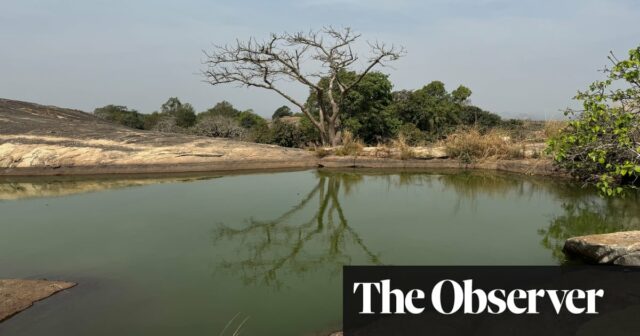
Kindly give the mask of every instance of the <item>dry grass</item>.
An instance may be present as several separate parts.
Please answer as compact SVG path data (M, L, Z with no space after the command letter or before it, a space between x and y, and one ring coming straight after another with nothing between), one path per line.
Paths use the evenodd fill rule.
M342 138L342 146L335 150L335 155L342 156L357 156L361 154L364 148L364 145L361 140L354 138L352 133L348 131L344 131Z
M375 149L373 153L375 157L380 158L390 158L392 155L392 148L385 144L378 144Z
M548 139L553 138L557 136L567 125L567 121L555 120L549 120L545 122L544 129L544 134L547 140Z
M392 141L392 147L398 150L399 152L399 158L402 160L406 160L411 159L415 157L415 152L407 142L406 139L403 134L400 134L397 139L393 140Z
M314 147L312 150L318 158L322 158L330 155L333 154L333 150L322 147Z
M468 163L487 158L504 159L524 158L524 144L517 145L511 144L508 136L500 132L492 130L485 134L481 134L478 129L472 128L473 129L460 130L448 136L444 143L447 154L452 158L457 158L464 162Z

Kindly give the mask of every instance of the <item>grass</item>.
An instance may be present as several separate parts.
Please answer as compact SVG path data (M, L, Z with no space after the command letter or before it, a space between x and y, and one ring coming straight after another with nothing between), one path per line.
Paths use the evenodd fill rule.
M359 140L354 138L352 133L348 131L344 131L342 138L342 146L335 150L335 155L342 156L357 156L361 154L364 148L364 144Z
M332 154L332 151L323 147L315 147L313 150L315 154L318 158L322 158L328 156Z
M471 163L480 160L489 158L502 159L515 159L524 157L524 144L517 145L511 144L509 136L493 129L483 135L476 127L470 129L461 129L447 137L447 139L443 140L443 144L448 155L452 158L456 158L466 163Z
M399 158L402 160L406 160L411 159L415 157L415 153L411 147L407 143L406 139L403 134L400 134L397 139L393 140L391 145L399 151Z
M545 122L544 129L544 134L547 140L548 139L554 138L568 125L567 121L555 120L550 120Z

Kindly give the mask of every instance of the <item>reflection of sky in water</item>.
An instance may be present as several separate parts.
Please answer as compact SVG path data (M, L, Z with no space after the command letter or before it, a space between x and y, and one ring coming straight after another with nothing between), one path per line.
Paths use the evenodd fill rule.
M246 334L298 335L340 327L341 310L341 268L342 264L481 265L535 265L556 264L562 261L561 245L568 236L639 228L640 211L634 198L606 200L587 190L578 189L558 180L478 172L449 174L389 173L333 173L325 171L298 172L233 176L211 179L188 177L175 178L110 180L50 180L31 183L24 181L0 182L0 215L0 277L44 277L77 281L81 285L52 303L19 315L0 325L1 335L65 335L74 334L113 335L114 330L132 334L219 334L229 320L236 326L246 319L243 329Z

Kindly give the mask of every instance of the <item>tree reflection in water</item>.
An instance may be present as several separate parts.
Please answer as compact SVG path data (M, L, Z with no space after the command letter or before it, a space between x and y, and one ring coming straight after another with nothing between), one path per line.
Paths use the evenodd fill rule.
M239 273L246 284L262 283L279 287L283 284L278 277L279 273L286 272L303 273L313 269L322 267L335 274L339 274L343 265L351 263L354 248L365 254L369 263L375 265L381 264L379 257L368 248L357 232L350 227L339 199L340 193L349 194L352 188L363 180L363 176L359 174L317 172L318 182L314 188L295 206L275 219L266 221L250 219L246 227L238 229L221 224L214 230L214 242L224 239L242 241L241 248L248 257L221 263L220 268L235 273ZM291 220L296 214L303 213L306 208L313 207L315 199L318 203L317 209L309 219L299 222ZM312 244L320 244L324 247L319 249Z
M456 174L442 175L441 180L446 187L453 188L458 196L458 208L463 200L469 200L473 203L480 194L492 196L504 196L511 192L518 197L531 197L536 193L543 192L548 193L560 203L562 208L562 214L553 215L547 227L538 230L538 234L542 236L541 245L551 251L553 257L560 262L565 262L566 258L562 250L566 239L577 236L640 229L640 194L629 194L622 198L602 198L595 190L581 187L567 181L560 181L556 179L540 178L531 177L526 179L516 175L506 174L489 174L477 172L468 172Z
M593 234L610 233L610 232L636 230L640 229L640 208L637 195L631 195L621 199L605 199L598 196L590 195L562 201L563 213L553 218L547 228L539 230L539 234L543 237L541 244L552 251L554 258L565 262L566 258L562 250L565 240L571 237Z
M278 287L282 284L278 277L284 273L302 274L319 268L338 275L343 264L351 264L354 255L363 255L370 264L381 264L380 256L372 251L349 224L340 199L351 192L365 177L385 181L390 188L408 186L432 188L440 187L454 192L456 200L453 206L456 213L464 206L476 208L481 197L511 197L535 200L537 194L551 199L561 205L562 212L558 214L542 214L551 216L550 222L537 231L543 247L550 250L554 258L562 263L565 259L561 249L567 237L624 230L640 229L640 209L637 195L621 199L603 199L593 190L581 188L573 184L555 179L496 173L454 171L436 174L406 172L392 173L374 173L370 172L344 173L317 171L317 185L295 206L273 220L248 220L245 228L236 228L220 224L214 231L214 241L229 240L239 244L237 258L220 264L220 269L237 274L248 284L264 283ZM306 213L310 217L301 220Z

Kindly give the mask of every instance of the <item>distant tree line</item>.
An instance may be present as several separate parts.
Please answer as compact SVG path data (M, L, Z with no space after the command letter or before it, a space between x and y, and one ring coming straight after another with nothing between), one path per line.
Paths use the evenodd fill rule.
M483 131L500 126L507 127L518 122L511 120L503 121L499 116L471 104L470 99L472 92L468 87L461 86L449 92L441 81L434 81L417 90L394 91L387 75L379 72L369 72L345 95L340 107L342 115L336 126L338 134L347 131L366 144L374 145L388 141L402 135L407 143L414 145L444 138L453 131L462 126L474 126ZM158 110L147 115L121 105L109 105L95 109L94 114L100 118L133 128L161 132L184 133L213 137L222 137L290 147L303 147L323 144L322 136L308 116L287 106L280 107L272 113L271 120L267 120L250 109L243 111L237 109L227 101L223 101L204 111L197 113L191 104L183 102L172 96ZM315 92L311 91L305 103L306 108L312 116L319 116L319 106L328 102L319 101ZM350 83L359 77L354 73L345 71L339 74L341 82ZM328 78L321 78L316 85L328 88Z

